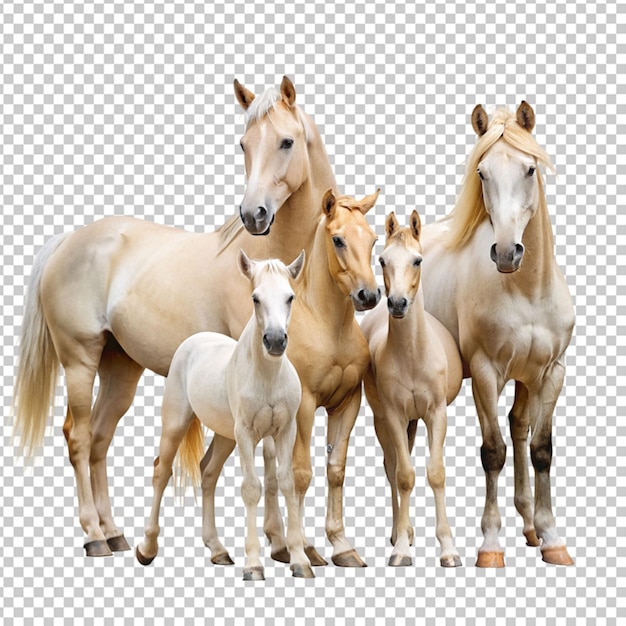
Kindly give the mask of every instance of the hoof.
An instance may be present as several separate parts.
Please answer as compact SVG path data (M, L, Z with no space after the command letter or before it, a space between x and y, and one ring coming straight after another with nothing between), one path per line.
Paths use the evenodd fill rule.
M224 552L211 556L211 562L216 565L222 565L226 566L230 565L234 565L233 561L228 553L229 552Z
M305 547L305 553L311 564L311 565L315 567L320 566L325 566L329 564L317 551L313 546Z
M411 566L413 565L413 561L411 556L404 555L398 554L392 554L389 560L388 565L394 567L398 567Z
M558 546L554 547L546 547L541 550L543 561L551 564L560 565L573 565L574 561L570 556L565 546Z
M501 568L505 567L504 558L504 553L497 551L479 551L476 563L476 567L485 568Z
M253 567L248 569L244 569L244 573L243 578L244 581L265 581L264 572L264 567Z
M112 552L117 552L128 551L131 549L124 536L125 535L121 535L116 537L113 537L107 540L107 544Z
M534 529L531 530L523 533L525 536L527 541L527 545L533 547L537 547L541 544L538 538Z
M302 578L315 578L313 571L310 566L306 565L305 566L301 565L295 565L294 563L291 567L293 577Z
M86 556L91 557L111 556L112 552L106 540L96 540L84 544L84 548L86 552Z
M333 562L336 566L343 567L367 567L366 563L360 558L358 554L355 550L350 550L352 551L345 552L338 555L334 555L331 557Z
M144 566L150 565L153 561L156 556L150 557L151 558L146 557L140 552L139 547L136 547L135 554L136 552L136 557L140 564Z
M440 562L442 567L446 567L450 568L463 566L461 561L460 556L456 555L451 556L441 557Z
M271 558L275 561L288 564L290 561L290 554L287 548L283 548L279 550L271 553Z

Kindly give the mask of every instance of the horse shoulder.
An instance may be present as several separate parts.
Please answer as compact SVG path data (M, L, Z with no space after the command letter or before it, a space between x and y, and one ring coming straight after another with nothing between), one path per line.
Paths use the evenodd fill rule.
M427 324L430 329L435 340L435 344L440 354L444 357L446 377L446 401L448 405L455 399L459 392L462 384L463 376L463 366L460 352L457 344L452 335L442 323L429 313L425 312Z

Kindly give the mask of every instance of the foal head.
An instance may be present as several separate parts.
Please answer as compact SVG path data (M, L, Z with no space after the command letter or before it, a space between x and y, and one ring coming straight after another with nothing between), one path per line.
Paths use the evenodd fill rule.
M295 295L290 280L296 280L303 269L305 255L304 251L288 266L276 259L257 261L249 259L243 250L240 250L238 258L239 269L251 282L253 287L252 298L254 305L254 314L256 323L262 338L264 353L270 358L281 357L286 350L288 339L288 328L291 316L292 306Z
M247 183L244 197L240 206L240 216L247 231L254 235L268 235L277 211L298 188L307 180L309 170L308 141L311 133L310 122L295 103L296 91L290 80L284 76L279 91L272 88L257 98L235 79L234 84L237 100L246 112L246 129L240 143L245 156Z
M421 222L418 213L414 210L411 214L408 227L401 228L394 213L390 213L386 220L386 242L384 250L379 259L383 274L389 312L392 317L400 319L405 317L416 296L419 287L421 274L422 248L420 241Z
M360 200L347 196L336 197L331 189L325 193L322 203L322 208L325 219L326 238L330 272L342 292L351 298L355 309L359 311L369 310L378 304L381 296L371 265L372 250L377 237L365 218L365 214L373 207L378 197L379 191Z

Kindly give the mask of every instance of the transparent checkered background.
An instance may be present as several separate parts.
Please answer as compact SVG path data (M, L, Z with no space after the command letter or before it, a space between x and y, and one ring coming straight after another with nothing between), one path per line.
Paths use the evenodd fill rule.
M2 426L0 530L0 615L12 624L83 623L113 624L201 622L239 624L243 618L269 622L318 624L318 620L364 624L411 622L430 624L485 623L615 623L626 615L625 533L625 506L624 265L617 253L618 236L625 236L625 5L561 0L550 3L432 1L420 6L377 0L347 6L314 0L275 4L267 0L236 0L226 3L41 0L21 2L4 0L0 6L1 70L2 392L6 414ZM26 283L37 251L50 236L111 214L126 214L198 231L211 230L235 211L246 181L238 144L244 125L231 88L234 77L256 92L278 84L285 73L293 79L299 102L320 126L340 187L356 196L383 189L372 223L382 235L386 210L406 215L416 206L429 223L453 206L465 159L474 141L468 115L476 103L514 105L525 98L536 108L538 138L553 158L560 174L547 178L547 194L556 236L556 252L574 297L578 324L567 356L567 378L555 415L552 484L558 526L577 564L564 569L543 564L536 549L526 547L513 505L512 447L499 485L507 569L490 572L474 568L485 491L478 450L481 440L468 384L450 409L446 456L448 513L464 567L449 571L439 567L434 529L434 502L425 477L425 435L420 425L415 453L417 480L411 511L416 530L413 567L389 569L390 506L381 455L365 401L351 443L345 490L345 516L348 533L370 566L366 569L316 568L316 580L293 580L287 567L267 560L265 584L242 583L244 509L237 491L240 475L234 459L229 460L218 496L221 532L237 563L234 569L212 566L201 540L200 504L189 494L181 504L169 488L164 504L160 555L150 568L140 567L131 552L104 559L84 558L73 475L62 434L64 388L58 387L53 420L41 454L28 466L16 455L11 438L10 409ZM158 411L164 380L147 372L110 451L110 484L116 517L133 546L140 542L151 496L152 463L158 443ZM314 431L314 477L307 504L306 528L328 558L331 550L325 539L325 419L320 412ZM510 388L501 404L501 426L509 442L506 418Z

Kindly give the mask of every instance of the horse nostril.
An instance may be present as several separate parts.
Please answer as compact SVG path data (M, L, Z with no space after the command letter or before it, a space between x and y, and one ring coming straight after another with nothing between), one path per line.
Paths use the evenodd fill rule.
M254 219L257 221L262 221L266 219L267 215L267 209L262 206L258 206L256 210L254 215Z
M495 262L496 262L497 259L496 244L494 243L491 248L490 255L491 260Z
M514 259L521 259L524 253L524 246L521 244L516 244L515 247Z

